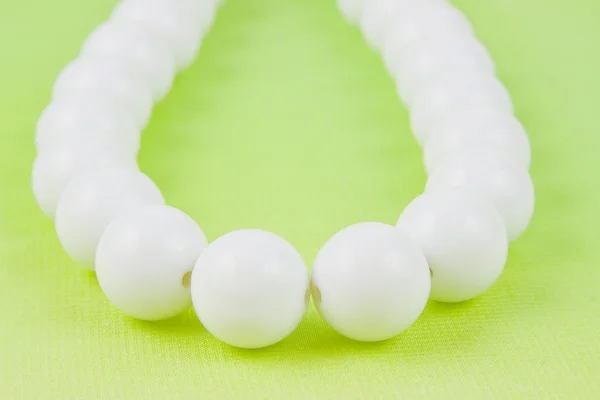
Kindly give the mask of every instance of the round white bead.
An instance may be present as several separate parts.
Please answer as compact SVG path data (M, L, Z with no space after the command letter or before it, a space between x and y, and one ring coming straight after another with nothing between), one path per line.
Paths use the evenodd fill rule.
M286 337L297 327L304 315L308 302L309 279L306 267L302 259L293 246L278 236L271 233L257 230L241 230L224 235L209 245L199 258L192 275L192 299L196 313L207 330L220 340L233 346L244 348L258 348L268 346L278 342Z
M388 32L384 40L383 49L383 58L386 66L392 75L396 75L400 61L405 58L404 53L406 47L428 37L464 36L473 34L473 28L466 17L454 7L445 2L430 3L426 3L411 8L402 14L398 14L393 23L393 27Z
M470 71L461 72L455 71L447 74L440 75L423 89L415 100L410 110L411 125L414 136L422 146L425 142L432 128L449 116L466 108L483 106L493 108L505 113L512 114L513 110L512 101L508 92L502 83L497 79L487 74Z
M432 272L431 298L439 301L450 302L458 302L471 299L485 292L499 277L507 260L508 244L506 231L502 218L492 205L466 193L449 190L428 192L418 197L409 204L402 214L398 222L398 228L412 239L424 252Z
M203 28L193 14L168 1L162 0L128 0L120 3L112 15L113 20L131 21L142 25L167 41L171 52L174 58L177 69L182 70L190 66L199 51L203 33Z
M58 99L76 93L88 93L92 95L103 96L114 101L132 114L140 128L145 128L151 114L153 103L151 90L149 85L144 78L137 73L134 67L123 61L90 55L76 59L65 67L58 77L53 90L53 98Z
M485 151L484 149L472 148L464 151L439 163L428 179L426 190L431 191L443 188L453 188L468 191L489 201L494 205L503 217L508 234L509 241L514 241L524 232L532 217L534 209L534 187L527 170L514 162L495 152Z
M191 307L190 282L191 272L196 261L207 245L206 237L198 225L184 213L172 207L161 205L144 207L125 213L114 219L105 230L99 242L96 257L96 275L101 288L109 301L125 314L138 319L147 320L158 320L173 317Z
M153 34L146 28L136 25L113 21L102 25L92 32L83 45L82 54L86 55L109 56L124 60L143 74L152 90L153 98L156 102L163 98L171 88L176 73L174 61L165 40Z
M127 151L113 141L105 137L89 135L72 135L61 139L51 144L39 154L33 164L32 179L33 193L40 207L44 213L53 219L60 196L67 185L76 175L90 168L104 166L119 166L124 168L137 169L134 157Z
M200 29L201 33L204 34L209 31L214 21L216 16L217 4L218 2L214 0L167 0L171 6L176 7L191 15Z
M493 109L483 108L474 108L455 113L442 121L433 128L424 147L424 160L427 171L431 174L435 165L443 160L471 147L486 148L499 152L505 156L512 159L524 168L529 170L531 159L531 152L529 140L526 132L520 122L513 116Z
M134 209L149 204L163 204L164 200L158 188L147 176L138 171L118 168L94 168L76 176L65 188L58 204L55 221L58 237L64 249L75 261L92 270L97 246L103 231L108 225L119 213Z
M358 24L362 16L363 11L365 7L369 0L337 0L337 4L347 21L353 24Z
M133 155L137 154L140 143L140 131L134 118L128 113L115 104L93 95L72 95L53 100L43 111L37 123L35 141L38 152L42 152L55 141L75 135L80 136L100 136L109 138L121 145Z
M418 6L424 3L429 4L442 3L447 5L447 0L375 0L365 5L360 23L363 34L365 38L371 47L377 50L382 50L385 38L390 30L394 25L395 21L401 18L402 14L412 7Z
M494 75L495 71L494 63L487 49L476 39L471 35L452 35L448 37L435 37L417 41L405 49L404 56L400 61L396 75L398 93L405 104L410 106L422 88L427 86L428 82L435 80L437 76L452 70L469 71L474 71L485 74Z
M360 223L343 229L334 235L321 249L314 263L312 275L313 296L322 316L334 329L343 335L356 340L365 341L378 341L388 339L397 335L412 325L422 313L430 293L430 273L427 262L422 252L402 233L392 226L380 223Z

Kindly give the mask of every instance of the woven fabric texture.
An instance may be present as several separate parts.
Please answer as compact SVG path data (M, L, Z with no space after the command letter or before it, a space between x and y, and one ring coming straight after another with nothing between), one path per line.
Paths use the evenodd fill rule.
M533 150L532 175L536 186L537 208L528 232L512 246L506 271L489 292L474 301L453 305L430 303L419 322L399 337L382 343L362 344L342 338L324 323L312 306L297 332L278 345L255 351L234 349L211 337L191 312L172 320L154 323L135 321L120 314L103 297L94 275L78 268L61 250L52 223L37 209L30 190L30 170L35 155L33 136L37 116L49 100L52 84L62 66L75 57L86 34L108 17L116 0L0 1L0 399L377 399L600 399L600 192L597 175L600 168L600 3L596 0L456 0L496 59L498 72L514 98L516 112L530 133ZM195 217L210 239L239 228L262 228L283 236L297 247L309 267L320 246L339 229L356 222L379 221L394 224L403 208L422 191L425 181L420 150L410 133L408 119L379 56L367 48L358 30L345 23L332 0L230 0L221 10L195 64L178 78L170 95L157 106L144 136L139 165L160 187L168 202Z

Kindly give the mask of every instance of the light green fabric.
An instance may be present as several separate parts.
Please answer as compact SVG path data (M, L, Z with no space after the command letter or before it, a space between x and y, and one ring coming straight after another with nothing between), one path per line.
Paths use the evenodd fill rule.
M108 16L115 0L3 0L0 9L0 399L372 399L376 398L485 399L596 399L600 397L600 245L600 190L598 186L600 125L600 2L594 0L462 0L455 2L472 20L477 32L496 60L499 74L513 95L517 113L530 133L534 159L531 171L537 190L537 211L528 231L511 249L509 263L499 282L480 299L457 305L429 304L420 321L396 339L376 344L360 344L340 337L323 322L312 306L298 330L283 343L258 351L236 350L213 339L190 312L180 318L158 323L143 323L124 317L105 300L93 275L78 268L61 250L51 222L38 210L30 192L30 168L34 158L33 135L36 118L48 101L53 80L77 51L86 34ZM156 109L144 137L140 160L142 169L160 186L168 202L195 217L211 240L231 230L250 227L270 230L293 242L310 265L320 246L338 229L365 220L395 223L403 207L422 190L425 181L420 150L411 137L407 117L378 55L368 49L357 30L345 23L331 0L231 0L221 11L195 65L178 78L171 94Z

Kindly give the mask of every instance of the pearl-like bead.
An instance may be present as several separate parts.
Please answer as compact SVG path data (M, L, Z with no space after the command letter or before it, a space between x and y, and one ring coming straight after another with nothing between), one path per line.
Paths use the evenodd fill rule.
M371 47L377 50L382 50L385 38L390 30L394 25L394 22L400 18L403 14L412 7L416 7L424 3L428 4L441 3L447 4L446 0L375 0L366 4L360 23L363 34L365 38Z
M145 27L168 42L169 48L173 56L178 70L183 70L190 66L199 51L203 33L202 27L190 12L165 0L128 0L120 3L115 9L111 19L136 23Z
M152 91L154 101L159 101L168 93L172 85L176 73L174 61L165 40L153 34L149 30L137 25L114 21L103 24L90 34L83 45L82 54L87 55L116 57L128 63L144 75Z
M426 191L433 191L445 188L461 189L486 199L494 205L503 217L510 241L516 240L525 230L533 215L535 198L533 184L527 170L511 160L496 153L477 148L470 148L437 164L427 183Z
M110 302L126 315L143 320L158 320L173 317L189 308L191 304L190 286L191 272L197 259L207 245L207 240L202 230L189 216L174 208L162 205L153 205L123 213L112 221L105 230L99 242L96 254L96 275L101 288Z
M487 74L470 71L465 72L453 71L439 76L424 88L416 98L410 110L411 125L414 136L422 146L425 142L432 128L449 116L466 108L479 107L485 107L494 108L501 112L512 114L513 110L512 101L508 92L502 83L494 77Z
M139 127L143 129L149 120L151 114L153 102L150 87L144 78L137 73L134 67L124 61L91 55L79 58L67 65L60 74L55 83L53 91L53 98L56 99L76 93L88 93L103 96L116 102L133 115Z
M430 274L427 262L421 250L403 234L394 227L383 223L360 223L346 228L335 234L323 247L318 254L313 267L312 276L313 296L322 316L334 329L343 335L359 341L378 341L388 339L397 335L412 325L422 313L430 293Z
M94 168L79 175L72 180L64 190L57 207L55 221L57 234L64 249L75 261L92 270L97 246L103 232L110 222L120 213L146 205L155 204L164 204L164 200L158 188L147 176L138 171L118 168Z
M243 230L233 232L220 237L209 245L199 258L192 275L192 298L195 311L206 329L220 340L233 346L244 348L258 348L268 346L278 342L288 336L300 322L306 310L308 300L309 282L307 269L302 259L293 246L278 236L271 233L257 230Z
M43 111L37 123L35 141L38 152L43 152L46 148L62 138L74 136L101 136L109 138L123 146L132 155L137 154L140 143L140 131L134 118L127 112L122 110L120 106L100 97L87 94L78 94L53 100Z
M441 190L428 192L418 197L409 204L402 214L398 222L398 228L419 246L425 254L432 272L431 298L442 302L458 302L471 299L485 292L500 276L506 261L508 249L506 230L501 216L492 205L475 197L459 191Z
M217 4L218 2L214 0L205 0L201 1L197 0L169 0L169 5L178 8L191 15L199 28L202 34L205 34L211 27L214 22L216 16Z
M441 74L452 70L473 71L491 75L495 73L494 63L487 49L472 35L453 35L449 37L435 37L418 41L405 48L404 57L400 60L396 76L398 93L405 104L410 107L421 89Z
M353 24L358 24L362 16L363 11L365 7L369 0L337 0L337 4L347 21Z
M435 165L443 160L471 147L482 148L489 148L500 153L505 156L512 159L524 168L529 170L531 159L531 152L529 140L526 132L520 122L513 116L493 109L483 108L464 109L443 120L433 128L424 147L424 161L426 169L430 174L433 170Z
M112 140L102 136L84 135L74 135L63 137L47 146L37 157L33 164L32 179L33 193L42 211L53 219L60 196L67 185L76 175L83 172L89 168L104 166L119 166L124 168L137 169L137 165L133 156Z
M446 2L439 2L431 3L427 2L411 8L404 13L398 15L394 22L393 27L387 34L383 46L383 59L388 70L394 77L398 70L399 64L405 57L404 53L406 47L428 37L445 37L450 35L454 37L459 36L473 35L473 29L470 23L461 12Z

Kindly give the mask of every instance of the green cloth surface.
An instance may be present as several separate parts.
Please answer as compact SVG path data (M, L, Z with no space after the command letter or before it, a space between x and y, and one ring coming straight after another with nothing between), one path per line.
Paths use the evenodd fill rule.
M598 184L600 133L600 2L594 0L462 0L454 2L471 18L478 35L495 57L499 74L514 98L516 112L530 134L533 151L532 175L537 193L536 214L527 232L511 247L509 261L499 282L477 300L455 305L431 303L415 325L395 339L376 344L362 344L343 338L327 326L312 306L302 324L288 339L271 347L254 351L231 348L210 336L191 311L176 319L155 323L140 322L121 315L103 296L94 275L77 267L60 248L52 223L36 207L30 188L30 169L35 156L33 137L37 117L50 98L52 83L63 66L76 56L86 34L108 17L115 0L2 0L0 10L0 399L413 399L600 399L600 191ZM367 48L358 30L345 23L332 0L232 0L222 8L195 64L178 78L170 95L157 106L143 138L140 167L159 185L168 203L188 213L201 225L210 240L238 228L260 228L275 232L294 244L310 266L320 246L339 229L356 222L379 221L394 224L403 208L422 191L425 181L420 151L409 130L408 118L379 56Z

